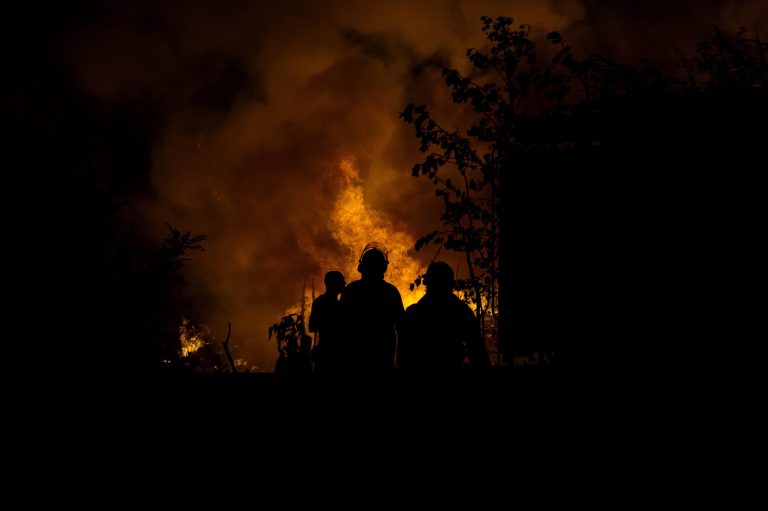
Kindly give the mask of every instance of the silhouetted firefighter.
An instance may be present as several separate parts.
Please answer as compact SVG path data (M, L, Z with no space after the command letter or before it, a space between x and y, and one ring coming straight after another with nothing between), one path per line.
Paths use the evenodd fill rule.
M360 258L358 268L362 278L347 285L341 293L341 301L344 317L344 347L342 365L345 369L383 371L393 369L396 343L395 325L399 320L404 310L400 294L396 287L383 279L388 266L387 250L383 245L374 242L366 245Z
M407 371L431 372L456 371L462 368L466 358L473 367L486 367L490 365L489 358L481 334L479 323L469 307L452 292L455 284L453 270L447 263L439 261L430 264L425 275L426 295L416 304L410 306L405 312L398 326L397 364L400 368Z
M343 318L341 304L339 300L339 296L346 284L344 276L340 271L330 271L325 274L324 281L326 292L313 300L311 313L309 319L309 330L319 335L318 343L314 359L315 369L321 371L337 369L340 363L342 345L341 330Z

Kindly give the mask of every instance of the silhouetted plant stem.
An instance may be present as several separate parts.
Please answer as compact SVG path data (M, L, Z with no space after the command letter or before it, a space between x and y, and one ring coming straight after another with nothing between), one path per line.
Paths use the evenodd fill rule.
M222 343L223 348L227 357L233 373L237 373L237 368L229 349L229 345L231 334L231 322L227 322L228 330L226 339Z

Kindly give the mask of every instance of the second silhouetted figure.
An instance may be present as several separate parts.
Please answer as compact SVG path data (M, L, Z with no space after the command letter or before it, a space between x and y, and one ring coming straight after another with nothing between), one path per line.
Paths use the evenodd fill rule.
M404 311L402 300L399 292L395 286L385 281L384 276L388 266L387 250L381 245L374 242L366 246L359 261L358 270L361 274L361 279L348 284L341 294L341 301L345 324L345 369L361 371L385 371L393 368L396 348L396 335L395 326Z
M468 306L453 294L454 278L453 270L447 263L438 261L429 265L425 278L427 293L419 302L409 307L403 316L398 329L398 338L397 363L402 370L412 372L439 372L461 370L466 356L472 367L488 367L489 359L481 334L478 321Z

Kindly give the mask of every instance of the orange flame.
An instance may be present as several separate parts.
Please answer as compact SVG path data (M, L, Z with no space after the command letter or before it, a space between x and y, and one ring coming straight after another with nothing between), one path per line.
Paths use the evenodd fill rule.
M365 245L373 241L383 243L388 249L389 264L385 279L397 287L401 294L405 308L415 303L424 295L423 286L410 291L410 285L417 276L423 272L420 263L410 255L416 241L407 233L397 229L386 215L371 208L365 201L361 179L350 158L342 158L338 167L341 177L340 191L334 203L328 227L332 237L346 250L341 260L336 256L324 254L322 250L313 250L310 254L325 271L332 270L343 271L348 283L360 277L357 271L358 260ZM291 307L290 312L297 312L299 307ZM311 303L311 299L307 295L307 303Z
M388 248L389 264L385 279L397 287L401 294L406 307L418 301L425 294L422 288L410 290L409 285L421 272L420 263L409 255L416 241L408 234L394 228L390 220L383 214L370 208L364 201L363 190L358 173L349 159L343 159L340 163L340 168L343 178L343 185L331 215L331 231L334 238L352 254L351 260L344 261L343 267L349 281L357 277L357 264L360 253L366 244L373 241L381 242Z
M195 326L191 324L187 318L183 317L182 319L182 323L179 327L179 338L181 342L181 356L186 357L202 348L205 343L200 331Z

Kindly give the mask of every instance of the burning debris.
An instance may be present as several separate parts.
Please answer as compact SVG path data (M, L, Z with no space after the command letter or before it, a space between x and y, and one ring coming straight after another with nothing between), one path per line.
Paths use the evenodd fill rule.
M196 325L183 316L179 331L179 336L181 351L181 361L182 365L200 372L231 372L235 373L240 371L247 372L259 370L258 366L249 364L244 358L234 358L230 352L231 324L228 324L227 336L224 341L219 341L212 335L209 326L204 324Z
M185 358L197 352L206 345L211 344L206 338L210 333L206 326L199 328L194 325L184 316L179 327L179 339L181 343L181 357Z

